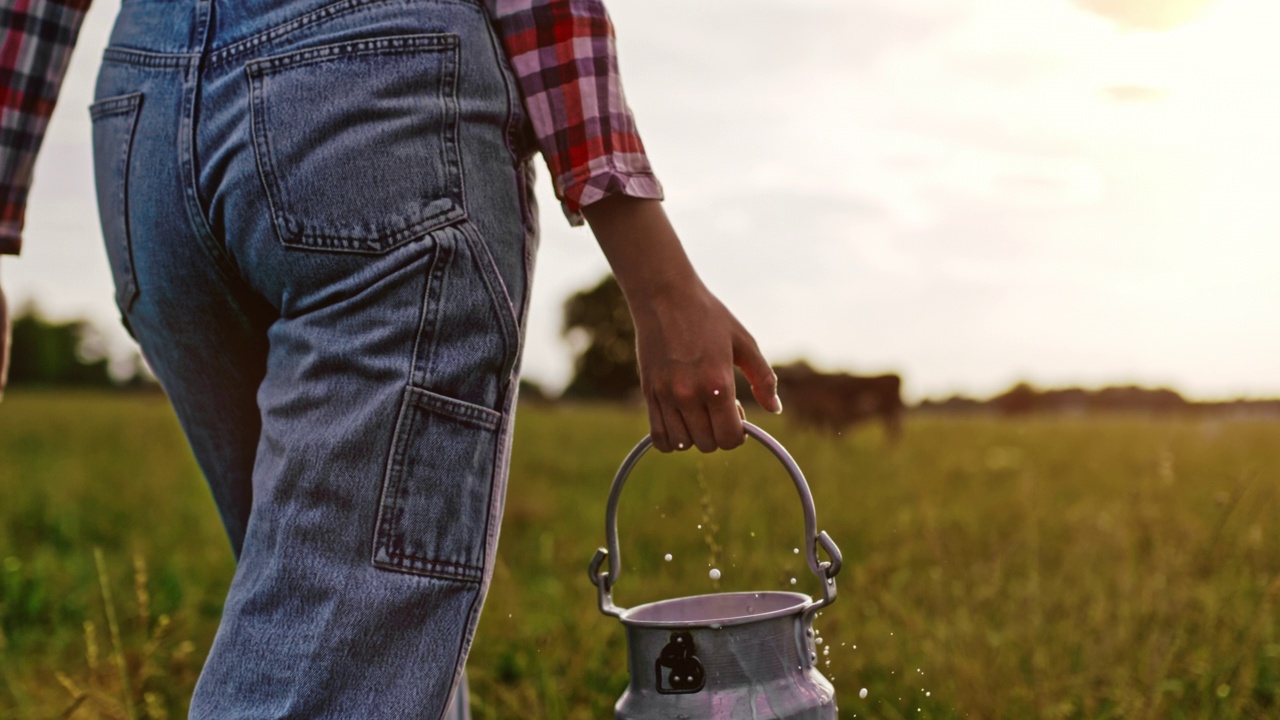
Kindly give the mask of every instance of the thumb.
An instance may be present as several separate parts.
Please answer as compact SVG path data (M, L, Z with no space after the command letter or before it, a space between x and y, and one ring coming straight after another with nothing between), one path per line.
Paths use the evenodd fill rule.
M743 329L736 335L733 346L734 362L742 371L752 388L752 392L757 402L765 409L775 414L782 413L782 404L777 395L777 378L769 364L765 359L752 336Z

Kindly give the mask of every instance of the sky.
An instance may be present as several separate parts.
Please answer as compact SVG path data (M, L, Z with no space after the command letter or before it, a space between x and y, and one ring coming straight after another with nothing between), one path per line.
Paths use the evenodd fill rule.
M1044 386L1134 383L1171 386L1192 397L1280 396L1280 88L1274 77L1280 65L1280 2L1266 0L612 0L625 91L667 196L665 206L703 279L748 328L774 364L803 357L828 371L901 372L908 398L993 394L1022 379ZM94 203L86 106L118 0L96 0L83 32L36 171L23 258L0 260L0 278L12 301L34 300L53 318L90 317L122 356L131 346L117 319ZM543 229L524 364L527 376L556 390L569 380L572 359L559 328L564 297L598 281L609 269L587 229L567 226L540 166Z

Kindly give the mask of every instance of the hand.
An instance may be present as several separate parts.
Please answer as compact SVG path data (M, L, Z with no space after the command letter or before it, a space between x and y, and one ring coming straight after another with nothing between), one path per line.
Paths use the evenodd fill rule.
M782 409L775 396L776 378L752 336L718 299L699 282L688 288L651 297L641 297L630 303L637 336L637 349L642 391L646 400L654 446L664 452L695 447L704 452L737 447L745 441L742 421L745 417L735 396L734 364L743 369L761 406L778 412Z
M636 329L641 388L647 402L653 446L663 453L695 447L705 452L736 447L744 442L743 418L734 396L734 364L741 368L762 408L781 413L781 405L776 396L776 377L750 334L697 277L659 202L614 195L583 209L584 213L609 261L628 302Z

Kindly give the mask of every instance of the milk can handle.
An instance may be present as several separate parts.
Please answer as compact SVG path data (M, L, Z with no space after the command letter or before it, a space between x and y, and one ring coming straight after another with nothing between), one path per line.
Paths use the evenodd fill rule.
M779 459L795 484L803 508L807 549L806 556L810 570L823 581L824 595L828 592L834 594L833 579L841 567L842 557L838 548L825 531L817 531L816 513L811 492L802 472L792 457L781 444L759 427L744 421L743 426L747 434L761 443ZM624 460L614 479L606 508L606 535L607 547L598 550L589 567L590 580L600 589L603 598L610 593L620 574L621 567L617 531L617 508L623 487L631 471L652 444L652 438L646 435ZM831 559L823 562L817 554L820 544ZM608 571L601 574L600 567L607 557Z

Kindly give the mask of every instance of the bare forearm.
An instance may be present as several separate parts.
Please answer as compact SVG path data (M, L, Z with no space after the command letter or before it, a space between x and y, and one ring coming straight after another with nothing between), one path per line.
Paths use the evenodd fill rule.
M629 302L635 304L642 298L648 299L701 287L701 283L659 201L615 195L583 208L583 213Z
M659 201L614 196L585 207L583 211L625 295L635 324L641 387L647 402L654 446L661 451L681 450L695 445L704 452L735 447L743 442L743 430L734 397L733 365L741 367L761 405L774 412L782 410L775 393L776 379L752 337L700 280Z

